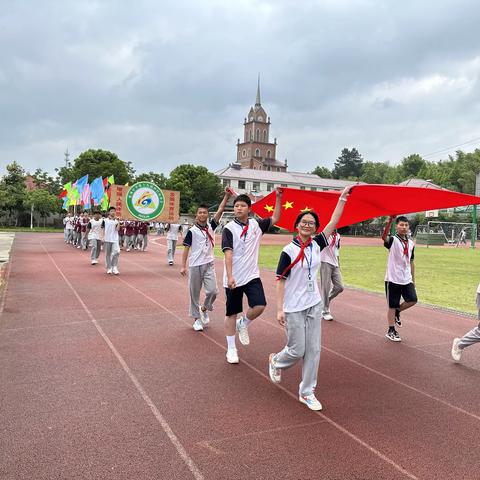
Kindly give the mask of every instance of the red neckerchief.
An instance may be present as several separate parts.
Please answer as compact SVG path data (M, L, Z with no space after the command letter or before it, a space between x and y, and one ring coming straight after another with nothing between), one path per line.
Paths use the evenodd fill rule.
M243 227L242 231L240 235L240 237L241 239L244 235L246 239L246 237L249 227L249 222L247 219L247 222Z
M403 251L404 255L408 257L409 251L408 245L409 247L408 237L406 240L402 239L398 234L397 237L402 243L403 247Z
M312 239L310 237L304 244L298 235L295 240L298 240L300 246L300 250L295 260L283 271L281 275L277 277L277 281L281 278L285 278L285 276L297 263L301 261L303 267L303 261L305 257L305 249L312 243Z
M208 224L204 227L197 223L197 227L203 232L210 241L212 245L213 247L214 245L214 240L209 231Z
M335 245L337 236L337 232L333 232L332 236L332 240L330 245L332 249L333 247L334 249Z

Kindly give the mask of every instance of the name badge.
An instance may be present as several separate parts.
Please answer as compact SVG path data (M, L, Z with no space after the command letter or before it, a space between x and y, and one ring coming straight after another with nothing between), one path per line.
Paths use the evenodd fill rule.
M307 283L307 292L312 293L315 291L314 281L312 280L308 280Z

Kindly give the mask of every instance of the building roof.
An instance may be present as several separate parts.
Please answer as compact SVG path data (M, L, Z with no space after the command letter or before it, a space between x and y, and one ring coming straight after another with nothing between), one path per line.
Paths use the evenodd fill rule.
M414 178L410 178L398 184L401 186L406 186L417 187L426 188L443 189L441 186L437 185L432 182L428 180Z
M260 181L274 183L280 183L292 185L295 184L328 188L326 187L340 188L357 183L352 181L332 179L325 179L313 174L297 172L277 172L262 170L258 170L242 168L234 168L230 166L216 172L217 176L224 178L232 178L245 180Z

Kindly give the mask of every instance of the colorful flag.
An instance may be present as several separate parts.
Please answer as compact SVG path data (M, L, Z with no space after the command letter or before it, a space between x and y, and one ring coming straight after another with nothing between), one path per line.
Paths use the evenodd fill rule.
M103 181L102 177L96 177L92 182L90 186L91 196L93 200L94 205L99 205L102 200L104 194L104 190Z
M101 205L101 209L105 211L106 210L109 208L109 197L107 193L106 191L102 199Z
M87 183L88 183L88 179L89 175L87 174L76 181L76 186L78 191L81 196L84 188Z
M87 183L84 187L82 192L81 199L82 203L87 210L91 207L91 202L90 197L91 199L91 194L90 185Z
M114 175L110 175L112 176L108 177L108 182L110 185L115 183L114 179Z
M353 185L353 190L349 196L342 215L338 224L338 228L381 216L388 216L462 206L480 204L480 197L455 192L445 189L438 189L391 185L362 185ZM321 225L325 226L330 219L341 192L337 191L326 191L318 192L288 188L283 188L281 217L277 225L293 232L295 219L301 211L313 210L319 215ZM272 192L252 205L252 211L262 218L270 217L274 211L276 193Z

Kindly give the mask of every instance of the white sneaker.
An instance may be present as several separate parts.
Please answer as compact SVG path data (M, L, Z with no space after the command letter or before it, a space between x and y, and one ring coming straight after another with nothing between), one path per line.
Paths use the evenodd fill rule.
M82 247L79 245L78 244L77 249L80 249Z
M200 319L195 319L195 320L193 324L193 329L196 331L203 331L203 327L202 322Z
M333 317L329 311L327 312L325 312L321 315L323 316L323 320L330 321L334 320L333 319Z
M273 383L280 383L281 381L281 370L275 367L273 360L274 355L272 352L269 356L269 374L270 378Z
M112 274L112 269L111 268L106 270L108 271L105 273L109 274Z
M129 252L130 250L130 248L127 248L126 251Z
M98 264L98 260L92 260L91 263L93 265Z
M116 266L112 268L113 274L118 275L119 275L120 272L119 271L117 267Z
M243 317L242 317L236 321L236 330L238 333L241 344L245 346L249 345L250 341L249 339L249 335L247 327L244 325L243 321Z
M226 355L227 362L231 364L237 364L239 363L239 359L237 349L235 348L231 348L233 349L228 349Z
M200 309L200 318L203 325L208 325L210 321L208 313L208 311L204 311Z
M461 359L462 353L462 349L459 348L458 345L461 339L459 338L454 338L452 347L451 354L452 357L455 362L459 362Z
M299 401L304 404L310 409L315 411L319 411L323 409L322 405L315 396L314 394L310 394L312 395L304 396L299 396Z

